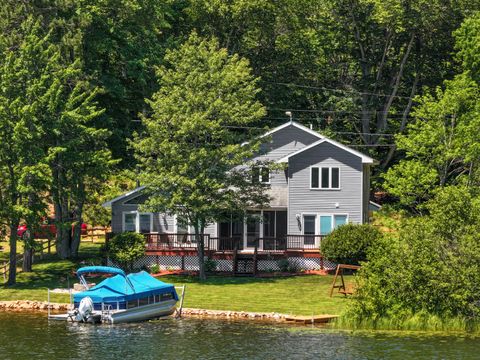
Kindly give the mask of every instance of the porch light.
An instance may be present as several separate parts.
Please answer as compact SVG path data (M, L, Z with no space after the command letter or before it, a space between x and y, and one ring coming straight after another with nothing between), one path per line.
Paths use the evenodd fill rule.
M335 208L339 208L340 206L341 205L337 202L336 204L335 202Z

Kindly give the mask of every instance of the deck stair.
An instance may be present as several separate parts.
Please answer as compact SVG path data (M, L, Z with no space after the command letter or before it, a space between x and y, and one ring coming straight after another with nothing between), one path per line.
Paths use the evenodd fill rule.
M257 272L258 259L257 258L258 253L258 249L256 246L253 253L242 253L235 249L233 256L233 270L234 276L256 276Z

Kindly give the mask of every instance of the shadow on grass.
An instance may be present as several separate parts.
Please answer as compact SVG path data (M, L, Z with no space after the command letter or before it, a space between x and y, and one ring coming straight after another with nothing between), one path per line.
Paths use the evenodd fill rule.
M75 272L79 267L89 265L97 265L101 263L100 250L101 243L82 243L80 249L78 258L68 260L59 259L56 254L44 255L41 260L36 260L33 265L33 272L27 273L21 271L17 273L17 283L12 286L1 285L0 288L9 289L26 290L31 289L46 288L71 287L76 280Z
M300 277L298 276L290 276L268 277L263 278L250 276L251 277L238 277L223 275L211 275L206 278L208 280L202 281L195 275L173 275L164 275L157 278L162 281L187 284L212 285L237 285L252 284L256 283L261 284L267 284L288 282ZM307 278L318 281L321 277L318 275L301 275L302 280L306 280ZM322 276L326 282L330 283L332 277L326 277Z

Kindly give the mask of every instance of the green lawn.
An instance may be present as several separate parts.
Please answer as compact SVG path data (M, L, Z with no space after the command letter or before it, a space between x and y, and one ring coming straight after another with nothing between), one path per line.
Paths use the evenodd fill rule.
M268 278L248 278L212 276L204 283L199 283L196 277L178 276L162 276L160 280L178 285L186 284L185 307L220 310L250 311L257 312L274 312L297 315L340 314L348 300L343 295L335 295L330 299L329 294L330 288L333 277L329 276L308 275L304 276Z
M100 264L101 259L98 256L101 243L81 242L80 255L78 260L74 262L69 260L60 260L53 255L44 255L44 259L33 264L33 273L27 273L19 272L17 276L17 284L11 287L0 286L0 300L32 300L47 301L47 289L60 288L67 288L68 285L72 286L73 282L77 282L77 279L73 276L72 272L80 266L94 264ZM61 294L51 294L51 301L58 302L69 302L69 296Z

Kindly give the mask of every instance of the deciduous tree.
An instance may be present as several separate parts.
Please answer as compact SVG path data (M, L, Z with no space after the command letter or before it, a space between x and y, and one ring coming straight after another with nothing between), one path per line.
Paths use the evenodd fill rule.
M205 40L193 33L181 47L166 53L166 65L158 69L158 78L160 89L149 102L152 109L152 115L142 118L147 131L133 143L142 172L142 179L150 196L145 208L175 214L194 228L198 246L200 277L205 279L204 262L204 240L202 236L205 226L216 220L222 211L243 211L247 208L264 204L268 198L265 194L265 187L251 182L251 168L242 166L258 148L258 140L242 144L242 132L236 131L240 127L246 127L260 120L265 113L265 109L256 98L259 91L257 84L258 80L252 74L247 60L235 55L230 56L225 49L220 48L216 39Z

